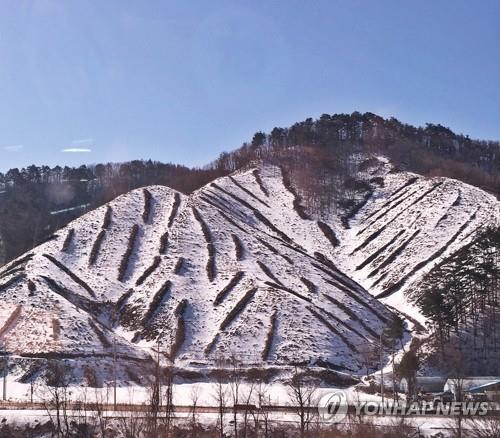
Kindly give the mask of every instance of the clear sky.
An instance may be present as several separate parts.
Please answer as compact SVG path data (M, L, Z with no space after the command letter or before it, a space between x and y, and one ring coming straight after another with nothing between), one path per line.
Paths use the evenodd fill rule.
M325 113L370 111L411 123L438 122L477 138L500 139L500 0L381 0L185 1L124 1L4 0L0 6L0 170L32 164L65 165L147 158L199 166L215 158L222 151L236 148L258 130L266 130Z

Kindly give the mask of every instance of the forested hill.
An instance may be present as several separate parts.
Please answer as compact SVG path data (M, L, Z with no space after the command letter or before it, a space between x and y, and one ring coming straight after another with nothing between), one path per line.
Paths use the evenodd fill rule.
M119 164L100 164L75 168L57 166L53 168L32 166L24 169L12 169L4 174L0 174L0 265L42 242L53 237L57 230L86 212L94 209L115 198L136 188L155 184L168 186L187 194L215 178L215 171L209 170L191 169L183 166L147 161L133 161Z
M299 188L304 195L312 199L323 196L317 191L342 192L357 182L348 158L355 152L371 152L387 156L400 169L432 176L449 176L477 186L496 194L500 194L500 142L475 140L461 134L456 134L442 125L428 124L424 127L415 127L401 122L393 118L385 119L374 114L355 112L351 114L322 115L318 120L308 119L286 128L275 128L269 133L257 132L251 141L232 152L223 154L204 169L194 169L182 166L148 161L135 161L118 164L100 164L75 168L63 167L32 166L22 169L12 169L0 176L0 264L13 258L39 243L51 238L58 229L85 212L95 208L135 188L156 184L165 185L188 194L214 179L245 167L256 160L267 161L290 170L291 183ZM338 195L326 196L326 203L336 202L347 208L357 208L351 199L341 199ZM369 193L370 187L360 187ZM325 189L325 180L330 186Z

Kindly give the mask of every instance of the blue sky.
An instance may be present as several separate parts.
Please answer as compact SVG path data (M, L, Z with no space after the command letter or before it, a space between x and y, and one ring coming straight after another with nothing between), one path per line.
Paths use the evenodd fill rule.
M32 164L68 165L145 158L199 166L215 158L221 151L234 149L258 130L268 130L327 112L371 111L415 124L439 121L455 130L479 138L500 139L500 1L422 0L415 2L397 0L227 1L41 1L7 0L0 5L0 170Z

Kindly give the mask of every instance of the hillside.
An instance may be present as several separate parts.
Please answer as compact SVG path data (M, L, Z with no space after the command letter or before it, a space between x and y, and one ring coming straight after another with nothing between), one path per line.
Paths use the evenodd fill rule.
M284 365L320 362L338 370L359 374L363 367L360 351L364 345L374 343L391 313L354 281L341 272L329 258L333 248L314 221L303 220L294 209L294 195L284 188L280 169L264 167L217 180L188 197L165 187L155 186L133 191L74 221L55 238L5 267L1 274L2 316L0 336L4 351L20 357L83 358L90 355L111 359L114 347L124 363L144 360L157 342L168 358L179 366L211 366L221 356L238 355L244 363Z
M439 177L429 178L407 172L392 172L390 164L384 160L380 164L364 174L365 180L377 176L383 179L382 186L376 189L366 204L349 223L349 228L338 227L343 245L339 246L334 257L345 272L365 287L372 294L386 303L398 308L411 306L404 297L406 291L419 288L419 283L436 263L468 244L485 229L500 226L500 206L496 198L480 189L453 179ZM426 320L416 312L416 316L423 324Z
M3 354L13 355L25 367L27 358L39 359L27 373L39 372L47 358L74 359L73 369L83 372L90 366L108 376L114 351L120 359L120 374L130 381L158 346L165 360L181 368L206 369L235 355L246 366L282 367L294 364L317 365L357 376L365 372L366 351L377 344L379 335L391 318L391 311L377 297L408 317L408 328L422 316L405 304L404 291L419 280L435 263L467 243L477 228L499 220L498 201L481 190L447 178L426 178L406 172L394 172L386 160L380 159L359 178L378 177L379 187L347 224L333 214L326 223L307 215L287 178L277 166L256 166L216 180L187 196L161 185L134 190L68 224L55 238L5 266L0 273L0 338Z
M133 189L153 185L167 186L186 194L190 194L217 178L245 168L258 161L285 167L309 167L315 162L315 167L306 179L333 174L334 178L356 175L348 165L350 155L358 153L383 155L388 158L395 168L425 176L442 176L456 179L481 188L499 196L500 192L500 143L496 141L476 140L455 132L439 124L429 123L422 127L413 126L393 118L384 118L372 113L354 112L350 114L323 114L315 120L310 118L287 127L275 127L269 133L257 132L252 139L233 151L222 153L217 159L200 169L148 160L139 160L117 163L101 163L88 166L68 167L29 166L20 169L14 168L0 175L0 265L8 262L33 247L50 239L53 233L86 212L92 210ZM319 197L324 187L312 187L310 196Z

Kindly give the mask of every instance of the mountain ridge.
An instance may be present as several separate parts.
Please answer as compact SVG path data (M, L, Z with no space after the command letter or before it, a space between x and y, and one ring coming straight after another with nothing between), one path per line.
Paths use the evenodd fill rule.
M493 223L498 216L498 202L490 195L455 180L426 178L394 171L387 161L380 157L365 173L364 178L382 178L384 182L350 220L347 229L337 215L326 223L312 217L305 220L298 191L277 166L261 165L220 178L187 196L160 185L135 190L73 221L57 237L5 266L0 273L0 293L3 298L0 335L3 352L22 357L101 357L105 369L115 350L128 364L149 359L153 347L161 347L167 360L181 367L212 367L221 356L237 355L249 365L286 366L296 363L328 363L332 368L352 374L362 374L364 349L374 345L393 312L369 294L381 296L384 281L370 272L391 269L386 278L399 281L427 257L434 247L441 251L435 261L454 249L444 244L457 234L465 245L476 220ZM405 286L384 301L404 315L403 302ZM446 229L436 231L409 226L408 215L417 223L440 224L450 221ZM459 193L449 188L460 189L460 202L456 205ZM445 208L435 206L447 200ZM379 260L388 248L390 254ZM412 285L421 273L411 278Z

